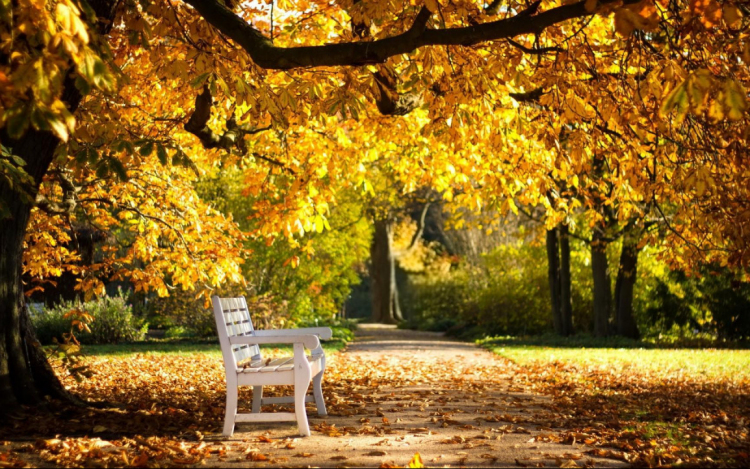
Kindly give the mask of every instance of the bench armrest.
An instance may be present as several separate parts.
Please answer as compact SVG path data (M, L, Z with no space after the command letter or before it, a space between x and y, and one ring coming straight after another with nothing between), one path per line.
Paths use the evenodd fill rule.
M325 340L331 339L332 335L332 331L330 327L316 327L312 328L286 329L280 329L258 330L254 331L254 334L259 337L286 336L291 336L306 335L310 334L318 336L320 339Z
M256 335L250 336L238 336L230 337L229 341L231 345L240 345L245 344L250 345L273 344L295 344L300 343L305 345L308 349L313 350L320 347L320 343L318 338L316 335L310 334L292 335L287 334L281 335L260 336Z

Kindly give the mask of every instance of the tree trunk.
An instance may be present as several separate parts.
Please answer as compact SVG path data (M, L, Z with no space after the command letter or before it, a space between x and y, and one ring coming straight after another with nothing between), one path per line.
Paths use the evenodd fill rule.
M24 239L34 202L25 200L0 179L0 197L7 206L12 217L0 224L0 244L2 251L0 258L0 405L0 409L11 411L18 410L18 404L38 404L44 395L61 396L62 387L49 366L35 339L25 302L21 279ZM34 178L35 186L28 189L35 194L51 163L58 139L48 132L30 131L18 141L10 141L7 137L2 139L15 155L19 156L27 162L25 169Z
M623 235L621 254L615 288L616 331L618 335L635 339L639 339L640 335L633 313L633 303L634 289L636 280L638 256L639 252L638 244L639 240L633 229L627 229Z
M560 312L562 327L562 335L567 336L573 334L572 311L571 278L570 251L569 228L567 224L562 224L558 227L561 257L560 266Z
M559 335L564 335L563 325L562 321L560 300L561 296L560 288L561 284L560 279L559 247L558 246L558 234L557 229L553 229L546 232L546 246L548 262L548 275L551 297L551 309L555 333Z
M393 250L393 225L392 220L376 220L373 241L371 247L371 266L370 270L372 302L372 320L377 323L395 324L403 320L398 299L398 291L396 279L396 261Z
M0 245L2 249L0 256L0 412L13 412L19 410L19 404L36 405L43 401L43 396L62 397L78 402L66 392L49 365L43 352L35 338L25 301L21 278L24 239L34 201L25 201L10 187L4 179L0 179L0 197L10 210L11 218L0 223ZM0 142L26 162L25 171L34 178L34 187L28 189L35 195L52 162L59 140L51 132L42 132L30 129L19 140L10 140L4 130L0 130ZM118 2L113 0L90 0L89 4L95 12L97 21L93 28L102 36L112 27ZM61 98L71 112L75 112L80 103L82 96L74 84L75 74L72 70L66 76Z
M572 317L571 288L570 261L570 245L567 225L560 225L554 229L547 231L546 239L547 243L548 273L551 296L551 302L553 321L555 331L558 335L567 336L573 334Z
M606 252L607 246L607 242L598 230L594 230L592 238L591 249L592 267L594 291L593 307L595 327L594 333L598 337L604 337L609 335L609 323L611 315L612 304L611 281Z

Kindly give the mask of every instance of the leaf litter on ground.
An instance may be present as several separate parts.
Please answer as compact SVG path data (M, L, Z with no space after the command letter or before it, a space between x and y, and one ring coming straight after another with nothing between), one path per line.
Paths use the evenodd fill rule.
M750 387L747 380L695 379L688 375L659 374L633 369L582 366L560 361L517 364L498 356L496 365L476 365L468 372L442 360L419 359L407 364L384 357L366 367L350 360L338 360L333 355L323 387L330 417L311 426L314 434L335 438L380 437L384 447L405 435L429 437L442 428L454 434L441 442L478 453L454 452L455 461L441 455L432 462L442 465L467 464L467 458L493 463L503 448L502 435L535 432L526 444L586 445L587 449L516 460L517 466L591 467L593 458L617 459L635 466L745 466L749 461ZM79 383L68 383L72 391L87 399L119 404L108 409L64 407L53 413L30 412L21 419L12 419L0 429L0 440L28 441L0 446L0 467L25 467L30 454L44 462L67 467L145 467L184 466L232 460L299 466L316 454L299 450L280 455L276 452L294 450L298 440L261 435L245 441L204 441L204 435L219 435L223 424L225 391L223 368L217 357L202 354L178 355L137 354L93 359L94 377ZM538 410L521 415L506 413L497 400L486 398L490 390L502 390L502 403L523 409L528 400L524 391L552 397ZM382 467L422 467L421 455L409 461L395 461L388 451L370 450L360 455L380 459ZM419 426L396 424L396 414L412 409L425 421ZM462 404L474 403L477 423L484 426L467 425ZM358 457L330 454L325 457L333 464L354 465ZM337 417L356 417L360 426L336 425ZM251 389L241 389L241 402L251 403ZM382 392L389 389L413 389L405 393ZM281 395L272 386L265 392L269 396Z

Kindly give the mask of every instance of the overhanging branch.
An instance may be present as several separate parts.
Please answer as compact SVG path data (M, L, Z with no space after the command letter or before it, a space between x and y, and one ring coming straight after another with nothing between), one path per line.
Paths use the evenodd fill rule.
M401 34L373 41L334 43L312 46L290 47L277 47L262 33L217 0L184 0L198 11L204 19L245 49L258 66L268 69L290 69L304 67L337 66L351 66L382 63L390 57L411 52L424 46L439 45L469 46L485 42L511 38L524 34L539 33L549 26L572 19L591 16L595 13L587 10L583 1L561 6L536 14L539 2L535 2L530 8L513 17L464 27L429 29L425 26L431 14L424 6L418 13L411 28ZM636 3L641 0L600 0L598 4L605 5L621 2L626 5Z

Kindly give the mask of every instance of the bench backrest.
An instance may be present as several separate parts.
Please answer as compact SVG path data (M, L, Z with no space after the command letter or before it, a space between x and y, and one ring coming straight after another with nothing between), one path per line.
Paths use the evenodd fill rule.
M245 298L241 297L233 298L221 298L213 295L212 300L215 319L225 365L226 369L235 368L240 363L249 359L258 360L262 357L258 345L238 345L230 346L229 337L253 335L254 330Z

